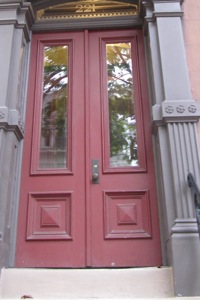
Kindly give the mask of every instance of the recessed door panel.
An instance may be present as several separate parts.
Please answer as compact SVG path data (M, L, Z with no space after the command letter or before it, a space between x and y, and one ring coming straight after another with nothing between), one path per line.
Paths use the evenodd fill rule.
M158 217L156 196L148 103L147 94L143 44L141 31L125 30L121 31L84 32L34 35L33 40L25 141L24 150L19 215L16 267L114 267L153 266L161 263Z

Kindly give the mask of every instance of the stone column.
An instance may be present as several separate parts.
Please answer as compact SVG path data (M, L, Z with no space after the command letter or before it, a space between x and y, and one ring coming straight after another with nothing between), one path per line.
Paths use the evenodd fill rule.
M31 5L22 0L0 0L0 64L1 68L0 77L0 268L4 266L12 266L14 262L14 253L17 222L17 215L20 181L20 171L22 151L22 144L24 132L24 123L27 79L28 75L29 43L31 38L30 29L34 20L33 13L31 9Z
M151 97L152 115L152 128L154 136L155 155L160 212L161 228L162 234L164 263L172 265L175 291L176 296L195 296L200 295L200 287L199 283L200 273L200 243L198 235L194 209L194 205L190 190L187 183L187 176L189 172L193 173L198 185L200 186L200 169L199 150L197 142L196 129L196 124L200 116L200 112L199 103L192 98L191 93L185 51L181 20L182 14L181 6L179 0L152 0L148 1L142 1L144 16L144 29L146 44L150 93Z

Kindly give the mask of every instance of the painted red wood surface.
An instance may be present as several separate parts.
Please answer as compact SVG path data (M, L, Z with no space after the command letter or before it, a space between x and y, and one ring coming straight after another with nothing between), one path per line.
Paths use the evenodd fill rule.
M16 266L21 267L114 267L153 266L161 264L158 212L157 208L152 146L148 103L144 53L142 35L140 31L127 30L123 31L84 32L35 35L33 39L25 141L24 148L21 190L19 212ZM42 47L46 44L69 43L72 50L71 109L71 170L50 170L42 171L37 169L38 136L39 132L38 126L40 111L39 87L42 81L40 61L42 60ZM109 168L108 115L105 75L105 43L109 41L127 41L132 43L133 51L133 60L135 99L135 104L139 150L140 167L116 168ZM98 160L100 168L100 184L92 184L92 159Z

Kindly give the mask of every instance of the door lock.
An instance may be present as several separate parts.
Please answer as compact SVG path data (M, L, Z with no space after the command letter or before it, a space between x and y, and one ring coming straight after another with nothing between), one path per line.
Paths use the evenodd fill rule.
M92 160L92 183L95 184L99 184L99 161L97 160Z

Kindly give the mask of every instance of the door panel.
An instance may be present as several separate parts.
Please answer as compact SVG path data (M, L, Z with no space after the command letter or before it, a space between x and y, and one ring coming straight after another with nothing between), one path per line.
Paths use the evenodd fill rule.
M112 267L153 266L161 263L158 216L155 185L150 127L142 35L141 31L126 30L120 31L84 32L36 35L33 38L29 93L23 163L20 202L16 265L22 267Z
M89 80L91 84L90 93L90 135L91 157L98 160L101 167L99 184L91 185L92 251L92 266L140 266L155 265L160 261L159 246L159 228L155 186L152 162L153 158L150 127L149 113L146 107L148 103L144 70L144 54L142 44L142 37L139 32L127 31L123 32L100 32L91 33L89 43L90 71ZM129 129L124 116L130 119L133 115L136 123L137 143L137 161L128 157L126 162L120 158L115 166L110 160L111 152L110 147L113 130L109 130L109 101L115 101L113 110L117 110L119 118L118 125L123 118L124 131L119 125L117 130L125 135ZM132 63L124 67L126 73L130 66L133 73L132 82L133 80L132 92L129 96L134 107L134 115L132 111L127 115L124 102L128 102L120 87L125 81L130 79L129 74L125 76L117 70L107 76L106 63L106 45L116 45L122 47L130 46L130 57L125 61L126 54L122 48L121 53L117 52L118 57L113 58L114 66L109 62L112 68L118 68L132 58ZM115 156L119 156L119 151L123 152L123 156L128 156L123 142L121 149L120 145ZM113 90L110 86L109 76L114 78L118 81ZM114 137L119 145L121 140ZM123 94L122 99L119 94L119 90ZM130 142L129 148L133 147ZM98 116L97 112L102 112Z
M34 36L33 40L29 92L29 100L27 110L26 135L25 136L22 175L22 179L19 214L19 222L17 252L16 266L25 267L85 267L85 174L84 145L85 141L84 118L84 70L80 66L84 60L83 37L83 33L75 33L66 35L60 34L55 35L49 34ZM66 153L66 167L50 166L46 167L41 164L40 154L41 150L41 138L42 126L41 122L42 106L45 87L43 83L44 57L45 47L54 47L59 45L69 46L69 75L71 76L68 86L68 109L67 113L68 127L68 137L66 133L66 140L68 140L68 153ZM52 147L49 147L49 152L56 150ZM48 103L52 104L51 98ZM75 78L80 78L79 82ZM54 108L51 113L55 113Z

